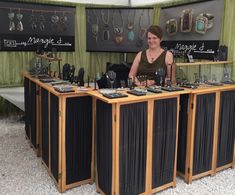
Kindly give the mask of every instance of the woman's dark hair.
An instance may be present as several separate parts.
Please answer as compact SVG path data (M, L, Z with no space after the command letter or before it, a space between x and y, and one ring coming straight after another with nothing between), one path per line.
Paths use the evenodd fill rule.
M148 29L146 35L147 37L148 33L149 32L155 35L160 39L162 39L163 33L161 28L157 25L151 25Z

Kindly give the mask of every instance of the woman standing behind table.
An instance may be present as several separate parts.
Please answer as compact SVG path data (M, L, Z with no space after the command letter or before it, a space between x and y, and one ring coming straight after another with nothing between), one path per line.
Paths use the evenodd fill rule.
M150 86L155 84L156 72L158 69L162 68L166 74L166 80L170 80L171 78L172 83L175 83L175 65L173 62L173 54L169 51L167 51L161 48L160 44L162 40L162 36L163 36L162 30L159 26L155 25L151 25L147 31L147 37L148 49L143 51L140 51L136 56L133 62L131 69L129 73L129 78L132 78L137 86L141 86L140 85L144 86L146 85L146 81L140 82L136 77L136 76L145 75L147 76L147 85Z

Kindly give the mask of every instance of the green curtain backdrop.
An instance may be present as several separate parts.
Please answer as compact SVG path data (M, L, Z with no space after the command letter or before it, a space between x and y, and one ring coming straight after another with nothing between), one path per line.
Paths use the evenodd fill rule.
M72 5L76 6L75 27L75 35L76 39L75 44L75 52L59 52L58 56L59 55L63 60L61 64L68 63L75 65L77 71L80 67L84 67L86 73L85 78L88 74L93 78L97 72L104 72L106 67L106 62L119 63L123 61L124 57L122 53L107 53L101 52L97 53L93 52L86 52L86 37L85 14L85 7L94 7L94 5L78 4L62 2L53 1L49 0L35 0L31 1L27 0L22 0L18 2L44 3L66 5ZM34 52L0 52L0 87L15 86L22 85L23 81L21 74L22 70L28 70L32 63L32 59L35 57ZM233 35L235 32L235 23L233 22L235 18L235 1L231 0L225 0L225 6L223 24L221 31L221 39L220 44L224 44L228 45L229 49L229 60L235 60L234 46L235 47ZM188 0L174 0L164 4L157 4L153 6L154 10L153 23L155 24L159 24L160 12L161 7L164 6L175 5L180 3L193 2ZM202 67L202 74L211 74L212 70L219 74L222 74L223 66L206 66ZM191 67L189 68L184 68L183 70L185 75L189 78L193 79L193 72L198 72L198 67ZM228 65L228 69L232 69L232 78L235 79L234 68L234 64ZM127 61L131 62L135 56L135 54L127 54ZM52 68L57 68L57 65L52 64ZM110 5L105 7L111 7Z

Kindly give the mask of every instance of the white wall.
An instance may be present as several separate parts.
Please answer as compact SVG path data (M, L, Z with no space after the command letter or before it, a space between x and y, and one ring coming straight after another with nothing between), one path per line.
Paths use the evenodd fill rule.
M83 3L86 4L96 4L111 5L119 5L128 6L128 0L60 0L58 1L67 2Z
M131 6L139 6L152 5L161 3L166 2L171 2L175 0L131 0Z
M159 3L167 2L171 2L176 0L57 0L57 1L68 2L82 3L87 4L95 4L112 5L119 5L128 6L129 2L130 1L131 6L138 6L151 5Z

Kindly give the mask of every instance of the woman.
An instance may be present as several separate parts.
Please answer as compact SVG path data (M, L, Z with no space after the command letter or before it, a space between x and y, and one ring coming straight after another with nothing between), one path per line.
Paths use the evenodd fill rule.
M129 78L132 78L137 86L144 85L145 87L146 83L146 80L142 82L141 82L135 77L137 76L146 75L147 77L147 85L150 86L155 84L156 72L158 69L162 68L166 74L166 80L170 80L171 78L172 83L175 83L175 65L173 62L173 55L172 53L161 48L160 44L162 40L162 36L163 36L162 30L159 26L155 25L151 25L147 31L147 37L148 49L143 51L140 51L136 56L133 62L131 69L129 73Z

